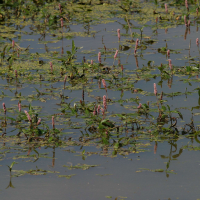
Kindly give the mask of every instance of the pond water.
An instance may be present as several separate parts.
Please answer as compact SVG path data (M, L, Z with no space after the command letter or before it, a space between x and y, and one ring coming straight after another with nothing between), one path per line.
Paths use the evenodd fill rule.
M98 1L94 0L90 3L85 1L15 1L8 0L0 4L1 33L0 38L1 63L0 74L0 98L2 105L0 112L1 127L0 150L0 195L2 200L13 199L41 199L45 200L62 199L142 199L200 199L198 188L200 177L200 162L198 158L200 149L199 112L200 107L199 68L200 50L196 40L199 36L199 27L198 2L190 1L131 1L127 0L117 1ZM190 25L185 25L184 16L188 24L190 19ZM101 51L101 62L97 58ZM173 62L170 69L169 58ZM117 31L120 28L120 39ZM166 12L165 3L169 7ZM139 39L137 49L135 43Z

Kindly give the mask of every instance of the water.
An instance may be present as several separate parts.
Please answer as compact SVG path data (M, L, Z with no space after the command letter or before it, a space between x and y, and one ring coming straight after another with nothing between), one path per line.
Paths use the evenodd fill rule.
M40 12L32 22L29 15L24 22L22 16L16 20L10 7L11 18L1 25L5 30L2 40L1 52L6 44L10 46L13 38L19 47L23 48L18 57L14 57L16 53L11 48L6 54L0 70L1 80L0 79L1 103L6 102L6 122L3 108L1 112L1 129L0 172L0 193L1 199L53 199L106 199L199 199L198 187L199 183L199 170L200 164L198 160L199 146L199 80L198 75L199 49L195 42L199 34L198 27L198 21L194 9L195 5L191 5L191 26L186 28L183 21L178 21L171 15L170 20L165 20L168 16L161 8L147 3L137 8L142 10L139 14L125 15L119 7L120 2L110 5L92 7L98 14L93 13L92 17L86 11L88 19L94 19L89 23L75 11L77 7L72 11L63 1L63 9L69 10L70 22L64 21L63 35L59 23L51 25L42 23L45 18ZM42 124L38 126L44 133L36 135L37 128L35 121L32 129L23 111L28 110L32 118L34 116L29 109L29 104L42 120ZM56 59L68 57L66 51L72 52L72 38L77 48L75 56L76 60L67 64ZM92 115L95 105L103 107L103 94L108 97L106 114ZM159 53L158 48L170 49L170 58L174 67L173 73L169 69L166 51ZM55 14L60 19L59 10L53 9L59 3L45 4L49 10L44 10ZM104 119L109 119L118 129L112 129L107 126L101 127ZM160 12L164 20L155 21L156 16L152 14L155 9ZM170 113L167 104L172 111L171 115L177 120L177 124L170 127ZM134 55L135 42L138 37L140 41L137 54ZM102 66L98 66L98 52L102 52ZM144 107L140 111L137 107L139 103L149 105L149 110ZM149 4L149 18L145 13L142 8ZM153 83L157 84L158 96L154 96ZM168 116L159 118L159 109ZM107 94L101 82L103 78L106 82ZM183 5L176 15L185 13ZM130 43L130 24L134 42ZM118 42L117 29L121 31L121 38ZM162 62L165 72L161 73L159 69ZM55 119L55 129L52 128L52 115ZM21 115L18 110L17 103L22 105ZM13 161L17 162L9 172L9 167ZM118 48L119 54L114 62L114 55ZM49 61L53 62L53 74L50 68ZM195 69L186 70L186 66L198 67ZM163 90L163 102L159 101L160 95ZM9 68L9 57L13 58L13 62ZM66 74L67 79L64 90L63 83ZM183 119L178 115L177 110L181 112ZM126 21L127 15L130 20L128 25ZM95 66L89 65L92 59ZM83 65L83 56L87 61ZM121 64L125 67L122 73ZM17 69L18 77L14 76ZM15 136L20 132L20 137ZM80 78L83 73L85 77Z

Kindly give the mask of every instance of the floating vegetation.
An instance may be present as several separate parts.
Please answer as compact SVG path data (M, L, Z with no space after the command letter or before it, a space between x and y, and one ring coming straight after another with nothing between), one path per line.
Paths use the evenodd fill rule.
M198 29L199 23L199 1L139 1L122 0L118 1L104 1L100 0L84 1L26 1L20 0L14 1L8 0L0 2L0 98L2 105L0 112L0 130L1 134L0 159L3 165L7 162L7 155L9 155L8 173L10 172L10 182L8 187L14 188L11 178L30 175L62 174L55 177L62 177L75 179L79 174L68 174L69 170L75 170L79 173L80 169L89 171L96 170L102 167L100 161L89 162L93 157L108 158L117 158L122 157L131 162L133 155L140 155L153 151L156 155L159 144L167 143L170 148L169 156L161 154L159 158L168 160L163 164L167 168L159 167L139 167L133 172L163 172L168 177L178 174L178 170L170 169L170 163L180 157L184 149L191 151L199 151L200 136L199 121L200 96L199 75L200 70ZM46 166L37 167L38 161L52 160L51 168L55 167L56 159L61 159L55 151L73 155L74 159L70 161L63 160L58 169L53 170ZM109 177L115 173L95 171L96 177ZM187 145L177 146L182 140L187 141ZM121 198L127 198L120 196L114 199ZM103 195L107 198L113 197ZM22 163L27 165L23 167Z

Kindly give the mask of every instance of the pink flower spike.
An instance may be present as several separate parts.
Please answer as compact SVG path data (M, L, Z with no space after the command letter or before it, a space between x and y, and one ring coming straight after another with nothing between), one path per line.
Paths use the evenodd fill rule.
M21 105L18 101L18 107L20 113L21 111Z
M120 39L120 29L117 29L118 39L119 41Z
M93 65L93 60L91 60L91 65Z
M104 108L101 108L102 114L103 116L105 113L105 112Z
M154 93L156 97L157 95L157 90L156 83L154 83Z
M170 50L167 50L167 56L170 57Z
M168 59L170 70L172 70L172 63L171 59Z
M59 2L59 8L61 14L62 12L62 8L60 3Z
M167 3L165 3L165 10L167 14L168 12L168 10Z
M41 122L41 118L39 118L37 124L38 126Z
M95 105L93 113L94 116L97 114L96 107Z
M104 79L102 79L102 83L107 93L107 90L106 83Z
M199 46L199 40L200 39L196 38L196 45Z
M107 108L106 95L104 95L103 98L103 105L105 111Z
M136 43L134 53L135 54L136 54L138 46L139 40L138 38L136 41Z
M54 116L52 116L52 126L54 130L55 125Z
M29 114L25 109L24 111L30 123L31 122L32 122L31 118Z
M118 54L118 50L116 50L116 52L114 56L114 59L116 59Z
M101 52L99 52L98 55L98 60L101 65Z
M185 0L185 4L187 11L189 9L187 0Z
M61 27L63 27L63 18L61 18Z
M139 102L139 106L136 108L140 109L142 106L141 102L140 104Z
M14 39L13 41L12 39L12 47L14 50L15 43Z
M5 115L6 113L6 108L5 103L2 103L3 108L4 112Z
M101 109L100 105L98 105L97 110L98 115L100 113L100 109Z

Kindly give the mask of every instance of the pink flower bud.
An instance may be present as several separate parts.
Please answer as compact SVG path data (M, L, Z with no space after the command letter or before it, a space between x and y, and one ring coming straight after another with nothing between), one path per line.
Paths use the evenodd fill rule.
M62 8L60 3L59 2L59 8L61 14L62 12Z
M140 104L139 102L139 106L136 108L140 109L142 106L141 102Z
M138 38L136 41L136 43L134 53L135 54L136 54L138 46L139 40Z
M104 95L103 98L103 105L105 111L107 108L106 95Z
M101 108L102 114L103 116L105 113L105 112L104 108Z
M118 50L116 50L116 52L114 56L114 58L115 60L118 54Z
M106 83L104 79L102 79L102 83L107 93L107 90Z
M163 93L162 91L160 98L161 101L163 98Z
M157 90L156 83L154 83L154 93L156 97L157 95Z
M91 60L91 65L93 65L93 60Z
M16 79L18 75L17 73L17 70L16 69L14 70L15 74Z
M61 18L61 27L63 27L63 18Z
M97 114L96 107L95 105L93 113L94 116Z
M167 50L167 56L170 57L170 50Z
M37 124L38 126L41 122L41 118L39 118Z
M12 47L13 49L15 45L15 41L13 40L12 40Z
M189 9L187 0L185 0L185 4L187 11Z
M99 52L98 55L98 60L101 65L101 52Z
M18 107L20 113L21 111L21 105L18 101Z
M55 125L54 116L52 116L52 126L54 130Z
M171 59L168 59L170 70L172 70L172 63Z
M168 12L168 10L167 3L165 3L165 10L167 14Z
M32 122L31 118L29 114L25 109L24 111L30 123L31 122Z
M101 109L100 105L98 105L97 110L98 115L100 113L100 109Z
M118 39L119 41L120 39L120 29L117 29Z
M5 103L2 103L3 108L4 112L5 115L6 113L6 108Z
M200 39L196 38L196 45L199 46L199 40Z

